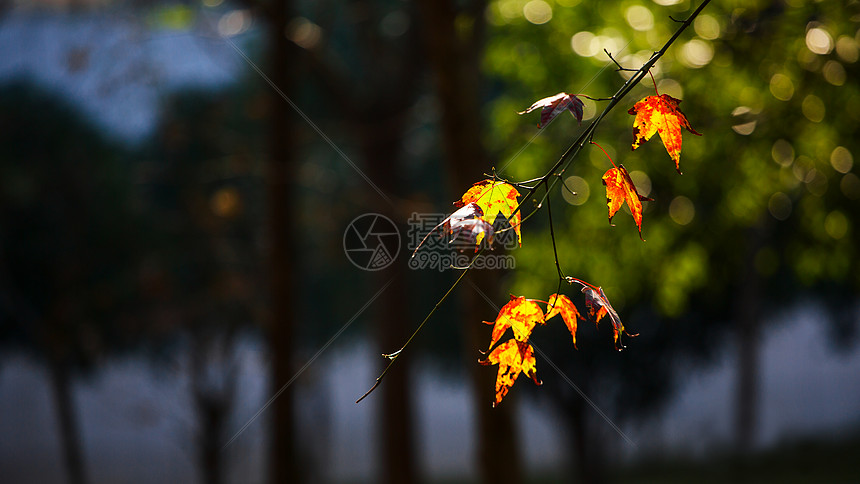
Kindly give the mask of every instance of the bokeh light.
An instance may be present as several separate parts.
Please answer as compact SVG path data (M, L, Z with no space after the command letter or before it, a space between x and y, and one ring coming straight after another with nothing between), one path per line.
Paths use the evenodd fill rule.
M771 77L769 85L770 92L775 98L783 101L787 101L791 99L794 93L794 87L793 83L789 77L780 73L776 73Z
M768 209L771 215L776 219L782 221L787 219L791 214L793 206L791 199L784 192L775 192L770 198L768 202Z
M590 190L588 182L585 179L578 176L572 176L565 178L564 183L567 189L563 188L561 190L564 200L571 205L583 205L588 199L590 194ZM575 193L571 193L572 190Z
M706 41L698 39L694 39L682 45L678 59L686 66L692 68L700 68L705 66L713 60L714 50L710 43Z
M853 165L853 155L848 149L842 146L837 146L832 152L830 158L830 162L832 166L836 171L844 174L850 171Z
M227 37L238 35L248 30L251 26L251 18L249 12L245 10L234 10L225 14L219 19L217 28L220 35Z
M848 231L849 227L849 222L846 216L840 211L834 210L827 215L824 222L824 228L828 235L834 239L838 240L844 237Z
M542 0L532 0L523 6L523 14L527 21L533 24L540 25L549 22L552 17L552 8L549 4Z
M703 39L708 40L714 40L719 38L721 30L718 20L712 16L704 14L696 18L693 24L694 29L697 35Z
M844 62L851 63L856 62L860 56L860 50L857 42L854 38L847 36L840 36L836 43L836 50L837 54Z
M826 62L822 69L822 73L826 81L831 84L837 86L842 86L846 80L846 72L841 63L831 60Z
M312 49L317 46L321 38L322 34L321 28L304 17L297 17L289 22L285 30L287 37L299 46L305 49Z
M820 122L824 119L826 110L823 101L817 96L810 94L805 97L802 103L802 111L805 117L811 121L816 123Z
M795 155L795 151L790 142L783 139L779 139L773 144L771 152L772 157L775 162L783 166L789 166L793 163Z
M834 46L833 40L830 34L825 29L818 27L811 28L807 31L806 40L806 45L809 50L815 54L824 55L829 54L832 50Z
M585 57L590 57L595 55L598 50L598 44L594 42L595 36L592 32L586 31L582 31L573 35L571 39L571 47L576 54Z
M860 179L854 173L849 173L844 176L840 182L840 189L846 197L852 200L860 199Z
M652 183L650 177L643 171L635 170L628 173L635 186L639 194L644 197L648 197L652 189Z
M652 29L654 25L654 17L650 10L643 6L639 5L634 5L627 8L625 12L625 17L629 25L634 29L638 31L647 31Z
M674 222L680 225L687 225L695 218L695 207L692 201L688 198L682 195L675 197L671 202L669 208L669 214Z
M210 209L217 216L225 218L231 218L235 216L239 213L241 207L239 191L234 187L224 187L216 191L212 196L210 200Z

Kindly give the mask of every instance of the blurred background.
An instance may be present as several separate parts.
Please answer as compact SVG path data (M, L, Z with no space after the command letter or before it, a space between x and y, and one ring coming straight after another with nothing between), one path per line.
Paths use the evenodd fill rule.
M680 177L657 137L632 152L630 106L656 89L649 77L602 122L595 137L616 163L625 163L641 193L656 200L646 204L641 242L631 216L620 213L607 225L602 173L611 166L600 149L586 148L563 175L569 189L550 193L559 260L564 272L602 286L632 334L625 352L614 352L610 328L581 322L575 350L564 326L556 322L534 333L540 388L521 378L498 408L491 408L496 368L476 365L496 314L510 293L543 300L558 287L546 209L525 221L514 270L471 270L368 399L356 404L387 362L378 355L398 349L459 275L453 268L410 269L411 214L445 214L468 187L493 169L513 181L542 176L605 103L586 100L583 127L566 114L538 132L536 114L517 116L535 100L563 91L607 98L630 76L615 69L604 48L625 67L641 67L699 3L685 0L477 0L18 1L0 2L0 436L0 476L7 483L284 482L846 482L860 476L860 352L857 340L859 274L860 181L853 153L860 153L860 3L790 0L727 0L709 5L652 70L659 92L675 96L700 137L685 134ZM347 226L366 213L381 213L395 222L402 238L392 264L371 272L349 261ZM583 311L576 287L564 289Z

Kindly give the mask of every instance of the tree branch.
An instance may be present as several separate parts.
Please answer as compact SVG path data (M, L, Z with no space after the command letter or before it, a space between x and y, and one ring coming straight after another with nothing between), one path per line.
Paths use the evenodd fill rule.
M564 152L556 163L545 173L516 206L510 217L521 211L522 205L526 200L530 200L541 185L545 186L545 193L535 210L521 220L520 224L533 215L542 207L544 201L548 199L549 193L561 177L553 177L554 174L564 172L586 143L591 141L597 128L605 117L648 73L653 66L708 4L712 0L704 0L688 18L684 21L664 45L623 84L610 99L609 103L602 111ZM424 319L400 349L390 355L383 355L391 360L370 389L355 402L359 403L378 387L384 377L400 355L469 271L474 261L486 250L482 248ZM577 282L596 289L595 287L576 278L562 276L557 254L552 223L550 227L553 244L556 267L561 280ZM617 64L610 54L610 59ZM547 203L549 213L549 203Z

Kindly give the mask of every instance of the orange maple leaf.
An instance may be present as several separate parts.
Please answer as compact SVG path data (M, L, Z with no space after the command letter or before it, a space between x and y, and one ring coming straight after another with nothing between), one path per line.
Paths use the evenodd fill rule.
M495 399L493 403L493 407L499 404L508 392L518 377L523 372L533 380L537 386L543 383L536 377L536 363L533 347L525 342L511 339L496 347L485 359L479 359L478 363L482 365L498 364L499 368L495 385Z
M519 204L517 200L519 193L513 185L500 181L488 179L476 183L465 192L461 199L453 203L457 207L462 207L470 203L476 203L482 210L484 219L491 224L495 222L496 217L500 214L505 217L513 228L517 236L518 243L521 247L521 211L515 211Z
M602 176L603 183L606 187L606 194L610 224L613 217L625 202L626 202L637 225L639 232L640 239L644 240L641 233L642 213L642 206L641 201L653 201L653 199L639 195L627 171L622 164L618 166L610 169Z
M549 320L554 316L560 314L564 322L568 328L572 336L574 345L576 348L576 341L577 319L583 319L580 315L576 307L573 303L566 295L552 294L548 299L548 303L547 307L549 311L544 320Z
M484 321L485 324L494 325L492 332L491 340L488 351L498 342L508 328L512 328L514 334L514 338L519 341L528 341L532 331L537 323L543 324L545 320L543 311L535 301L529 300L522 296L519 297L511 295L510 301L504 306L500 310L494 322L488 321Z
M696 135L702 136L692 128L683 112L679 108L680 100L665 94L657 96L649 96L639 101L627 112L635 117L633 125L634 140L632 146L633 150L637 149L643 141L649 140L655 133L659 133L661 139L668 153L675 163L677 172L681 174L679 164L682 141L681 133L683 128Z

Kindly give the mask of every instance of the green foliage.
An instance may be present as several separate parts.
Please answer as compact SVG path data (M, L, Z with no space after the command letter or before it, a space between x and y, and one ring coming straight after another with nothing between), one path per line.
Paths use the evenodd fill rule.
M772 301L834 283L850 294L860 287L856 227L860 190L853 159L860 147L854 132L860 112L858 85L847 81L858 74L857 8L830 2L710 4L694 25L695 32L683 35L653 70L660 92L684 99L683 110L703 137L685 141L683 160L684 176L676 176L658 143L630 152L632 118L614 113L601 126L594 141L616 148L612 157L632 171L646 171L651 191L644 193L657 201L645 204L644 244L637 239L630 217L613 219L618 228L607 225L599 173L609 167L602 154L577 159L564 176L579 176L588 184L589 198L579 206L562 203L562 199L582 203L567 194L555 196L559 252L564 270L601 283L619 308L652 304L658 313L675 318L691 310L725 312L740 275L753 270L765 280ZM694 5L686 2L664 7L651 2L584 2L568 8L568 2L497 1L490 5L491 32L485 65L500 89L489 108L492 125L488 141L504 174L515 179L528 177L550 165L580 129L570 115L561 117L509 165L505 164L536 133L534 126L517 121L512 112L528 106L532 99L562 90L594 96L609 96L624 80L601 50L606 47L624 67L638 68L677 25L668 17L683 18ZM545 292L552 283L544 279L552 266L551 252L539 242L546 234L526 231L527 242L517 254L519 268L513 293ZM621 106L627 108L641 96L653 94L651 82L643 82ZM586 120L593 116L600 103L586 102ZM756 250L753 267L746 267L745 252ZM762 233L760 244L750 241L752 232ZM643 173L633 176L639 186ZM706 305L693 307L694 298Z

